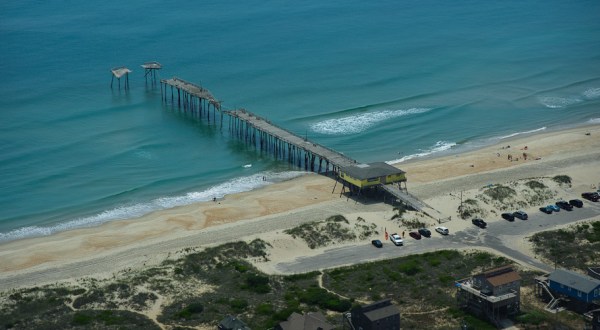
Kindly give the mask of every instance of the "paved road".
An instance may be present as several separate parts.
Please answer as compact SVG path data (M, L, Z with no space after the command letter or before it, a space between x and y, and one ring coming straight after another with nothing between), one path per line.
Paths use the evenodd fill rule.
M485 230L474 226L447 236L440 236L437 232L432 232L432 238L423 238L419 240L415 240L407 236L404 247L396 247L390 242L384 243L384 247L380 249L374 248L368 242L363 245L328 249L324 253L319 255L299 258L292 262L287 262L276 265L276 269L281 273L288 274L300 273L376 260L388 259L413 254L451 248L482 248L494 250L512 259L543 271L552 271L554 265L547 265L510 247L510 242L516 239L521 239L536 232L600 215L600 203L585 202L584 207L570 212L562 210L560 212L549 215L539 212L529 214L529 220L521 220L517 219L513 222L501 220L491 222Z

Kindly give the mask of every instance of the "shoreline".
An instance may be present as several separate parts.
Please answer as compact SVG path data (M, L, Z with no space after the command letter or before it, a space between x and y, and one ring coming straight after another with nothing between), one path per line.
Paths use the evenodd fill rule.
M513 141L535 137L549 134L552 135L568 131L588 128L593 131L595 127L600 127L600 117L596 120L590 119L583 123L555 127L548 129L545 127L524 132L513 133L514 136L502 137L494 137L483 139L489 141L496 140L496 142L490 143L484 143L471 147L464 145L455 145L458 147L438 152L434 152L424 156L420 156L399 162L389 161L383 161L389 164L404 169L405 166L409 168L415 163L420 163L441 160L451 157L461 157L485 149L504 144L508 145ZM15 228L0 234L8 236L15 233L18 238L0 239L0 246L12 242L37 238L50 237L62 233L76 230L100 227L113 222L128 221L143 218L154 213L184 207L211 202L209 198L207 200L199 201L167 208L154 210L143 214L130 217L105 220L87 223L82 225L75 225L67 229L54 229L57 227L64 227L68 224L80 222L81 218L76 218L66 221L62 221L50 226L35 225ZM283 182L292 181L305 175L316 174L311 172L297 171L287 171L281 173L286 173L305 172L302 174L291 174L290 177L283 178L279 175L275 175L273 180L267 185L277 184ZM266 186L258 186L249 190L225 194L223 197L216 197L220 200L233 195L255 191L259 191ZM18 233L25 229L33 230L39 234L25 234L22 236ZM124 206L117 206L114 210L122 208ZM97 217L99 213L88 217ZM250 176L261 176L257 173ZM176 198L179 196L170 196L169 198ZM48 234L40 234L38 233L51 232ZM211 190L214 186L207 188Z
M50 282L88 275L107 275L132 267L136 268L159 263L186 248L209 246L279 231L307 222L325 219L328 214L360 214L370 219L391 217L391 206L381 203L365 205L339 196L340 186L333 193L334 179L320 175L309 174L247 192L228 195L217 202L202 202L153 212L138 218L113 221L98 226L70 230L47 236L22 239L0 243L0 280L19 286L33 283ZM407 172L409 191L438 208L434 196L449 193L457 182L466 187L478 187L478 182L507 169L519 169L513 175L548 172L561 172L560 163L576 170L570 174L576 183L571 190L578 194L587 188L583 183L600 182L596 168L600 163L600 125L588 125L566 130L539 133L516 138L464 153L395 164ZM507 161L508 152L521 153L524 146L528 146L527 152L532 154L533 160ZM589 168L596 169L596 177L590 177ZM102 260L108 260L110 267L103 266ZM54 277L46 276L49 270L54 272ZM510 151L500 147L511 144ZM586 157L588 163L576 163ZM570 158L575 164L569 163Z

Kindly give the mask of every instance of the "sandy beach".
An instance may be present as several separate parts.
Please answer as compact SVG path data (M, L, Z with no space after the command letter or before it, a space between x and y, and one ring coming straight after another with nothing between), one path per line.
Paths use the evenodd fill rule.
M275 265L280 262L293 260L298 257L323 253L323 249L309 249L300 239L293 239L282 231L302 223L323 220L330 215L341 214L350 219L362 218L382 228L390 228L394 223L389 220L395 212L388 203L361 203L340 195L340 184L334 189L335 182L332 178L314 174L308 174L299 178L271 185L255 191L227 196L221 200L201 203L160 211L135 219L115 221L96 227L66 231L50 236L12 241L0 245L0 282L5 289L68 280L86 276L106 277L121 270L157 264L168 258L175 258L187 248L197 249L237 240L248 241L258 236L272 245L268 262L256 264L264 272L276 272ZM456 217L457 193L470 194L489 183L501 183L526 178L566 175L572 177L572 186L566 190L564 198L579 196L583 192L597 189L600 182L600 126L596 125L553 132L546 132L503 140L500 144L465 153L403 163L397 165L407 172L408 190L445 215ZM463 221L451 221L445 224L453 233L462 230L471 222ZM531 254L527 243L517 239L514 247L526 254ZM363 241L345 244L365 244ZM433 225L436 219L428 219Z

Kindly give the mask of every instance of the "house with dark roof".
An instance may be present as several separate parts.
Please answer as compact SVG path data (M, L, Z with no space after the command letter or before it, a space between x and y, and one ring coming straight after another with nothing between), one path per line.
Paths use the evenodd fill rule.
M242 321L233 316L229 315L228 315L219 323L217 328L220 330L250 330L250 328L246 326L246 324Z
M459 307L472 313L480 317L486 318L497 326L501 320L517 314L520 310L520 288L521 276L509 265L489 270L474 275L470 278L460 280L456 282L457 291L456 296Z
M343 181L352 185L360 190L367 187L383 184L384 185L394 183L406 182L405 172L395 167L384 162L375 162L376 163L350 165L340 168L339 176Z
M386 299L371 304L354 309L350 313L349 320L351 323L353 329L360 330L400 330L400 313L399 308L391 303L391 299Z
M303 315L294 312L289 316L287 320L278 324L274 329L277 330L330 330L334 329L334 326L327 322L326 317L322 313L318 312L310 312Z

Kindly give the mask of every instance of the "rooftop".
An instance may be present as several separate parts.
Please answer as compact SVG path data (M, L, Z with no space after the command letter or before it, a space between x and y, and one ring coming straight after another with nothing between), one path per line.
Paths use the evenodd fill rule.
M362 164L352 165L341 168L341 170L351 177L361 180L378 177L405 173L405 172L395 167L384 162L374 162L376 163Z
M557 269L549 275L549 280L558 283L565 285L583 292L590 292L599 287L600 285L600 280L595 279L579 273L573 271L562 269Z
M522 280L520 276L517 272L513 270L512 266L509 265L489 270L475 276L484 276L488 282L494 286L494 287L520 280Z
M120 78L124 75L129 73L132 72L131 70L123 66L121 67L112 68L111 71L114 76L118 78Z
M160 63L156 62L147 62L140 66L145 69L161 69L162 67L162 65Z

